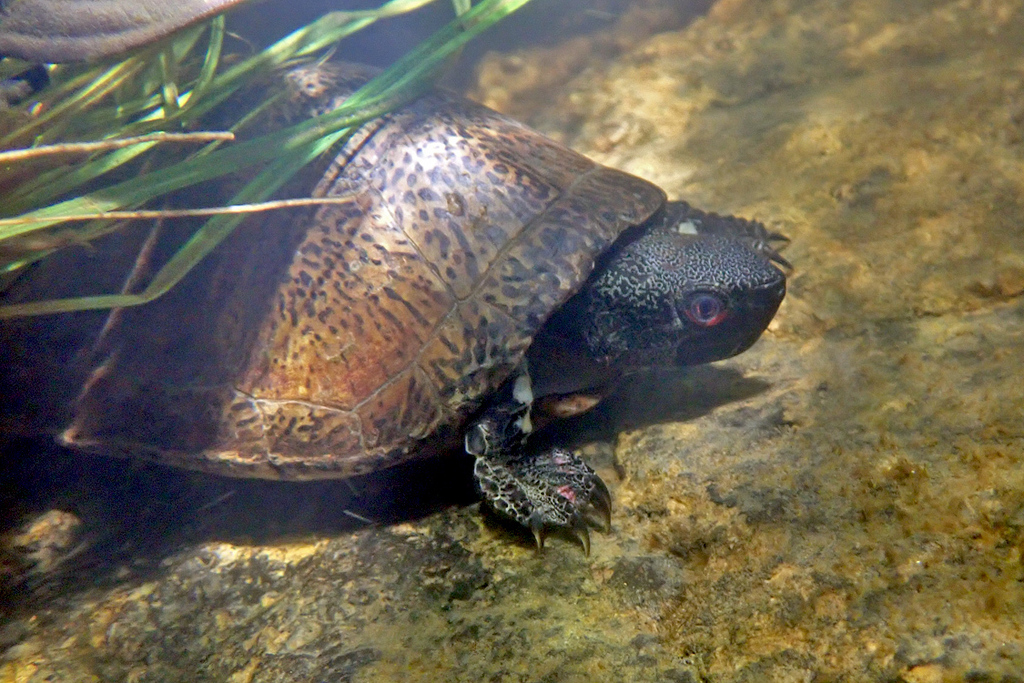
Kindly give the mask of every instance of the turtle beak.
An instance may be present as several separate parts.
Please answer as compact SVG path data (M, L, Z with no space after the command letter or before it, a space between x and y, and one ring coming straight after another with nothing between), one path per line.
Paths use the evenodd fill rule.
M730 357L746 351L757 341L774 317L786 293L786 281L780 270L780 280L776 283L757 291L752 294L744 312L741 316L746 318L750 327L749 333L745 337L741 338L735 347L726 357Z

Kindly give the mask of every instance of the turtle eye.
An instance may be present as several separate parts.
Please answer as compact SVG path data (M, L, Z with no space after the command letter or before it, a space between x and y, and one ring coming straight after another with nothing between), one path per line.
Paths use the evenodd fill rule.
M696 293L689 301L685 310L686 317L696 324L705 327L711 327L721 322L726 317L726 306L721 297L710 293Z

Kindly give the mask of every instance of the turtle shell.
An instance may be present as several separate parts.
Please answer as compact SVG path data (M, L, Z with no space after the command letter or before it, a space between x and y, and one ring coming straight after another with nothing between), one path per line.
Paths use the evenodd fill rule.
M344 199L307 213L278 212L253 215L173 291L149 305L110 313L87 339L80 338L82 314L37 320L30 345L25 330L5 333L6 377L3 394L28 396L21 413L39 410L32 393L43 381L32 353L50 344L49 363L74 380L51 407L66 444L89 451L147 457L169 464L237 476L297 479L343 477L376 470L453 445L465 420L519 365L537 330L587 279L597 258L625 229L643 222L665 203L664 193L651 183L595 163L515 121L461 98L438 91L363 127L340 151L312 189L312 196ZM334 107L351 91L351 67L328 64L292 72L289 86L317 110ZM5 295L9 299L39 298L39 289L30 280ZM72 286L58 274L35 279ZM131 276L137 282L146 277L136 262Z
M66 62L98 59L135 48L163 37L183 27L224 11L244 0L109 0L0 0L0 55L42 62Z

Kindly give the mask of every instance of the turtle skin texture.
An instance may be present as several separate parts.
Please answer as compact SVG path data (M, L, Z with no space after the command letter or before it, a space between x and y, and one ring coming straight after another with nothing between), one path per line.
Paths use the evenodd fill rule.
M588 409L623 375L644 368L694 365L732 356L750 348L773 317L785 293L785 277L770 261L788 265L770 246L771 237L761 224L697 211L682 202L669 202L658 213L611 247L583 287L545 321L527 352L527 362L467 428L466 451L477 456L474 475L491 507L531 529L540 548L549 527L563 527L576 533L589 554L589 527L595 520L610 528L610 494L603 483L582 459L562 447L533 448L529 438L534 417L544 422Z
M66 446L100 454L137 458L230 476L300 480L349 477L386 468L411 458L467 449L476 456L481 489L492 507L533 529L540 542L547 527L584 528L594 509L607 523L611 500L604 485L583 461L565 449L536 452L530 447L531 410L539 398L605 391L624 373L655 364L687 365L725 358L748 347L763 331L781 301L786 285L760 224L696 211L644 180L597 164L506 117L446 92L430 92L396 112L366 124L327 162L304 171L285 194L334 199L315 209L254 214L165 297L142 307L7 321L0 326L0 429L11 431L50 431ZM68 248L41 263L2 294L4 303L138 289L195 229L184 223L134 227L97 244L92 252ZM365 68L326 62L287 74L288 104L275 114L283 123L332 110L371 75ZM190 201L208 205L219 188L208 187Z

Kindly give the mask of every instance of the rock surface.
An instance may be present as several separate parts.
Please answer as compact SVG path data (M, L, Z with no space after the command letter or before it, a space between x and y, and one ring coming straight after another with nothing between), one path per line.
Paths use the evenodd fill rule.
M1024 681L1024 301L1024 2L1017 0L719 0L708 15L685 30L653 36L608 66L586 70L568 86L528 99L547 104L529 122L601 161L641 175L703 208L759 218L793 239L785 255L794 265L788 299L763 340L739 359L682 375L663 373L634 382L595 414L569 426L598 466L615 499L612 534L595 536L590 559L567 539L535 555L528 538L464 506L417 517L468 495L463 473L424 466L385 481L300 487L229 481L52 453L13 472L34 487L3 502L21 515L4 540L0 569L9 579L1 638L0 681L596 681ZM508 92L481 88L476 95L493 103L519 101ZM356 529L359 517L420 521ZM404 512L377 510L381 499L401 499ZM491 58L525 64L551 54Z

